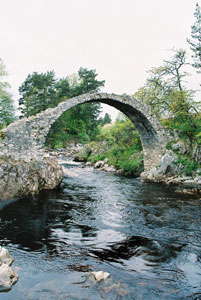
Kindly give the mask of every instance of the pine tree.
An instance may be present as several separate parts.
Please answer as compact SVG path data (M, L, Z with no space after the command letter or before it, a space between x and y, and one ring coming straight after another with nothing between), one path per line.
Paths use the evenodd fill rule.
M194 60L193 67L195 67L196 68L198 73L201 73L201 12L199 4L197 2L196 7L196 9L194 13L196 20L193 26L191 26L191 38L193 39L187 39L187 40L190 45L191 50L194 52L194 55L192 56Z
M15 110L11 93L9 91L10 86L4 79L4 78L7 74L6 70L2 60L0 58L0 128L1 128L8 125L14 121L15 119Z

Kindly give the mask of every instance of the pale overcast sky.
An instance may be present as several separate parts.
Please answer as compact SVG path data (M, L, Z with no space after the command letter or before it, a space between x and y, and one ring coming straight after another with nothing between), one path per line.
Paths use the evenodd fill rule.
M96 69L100 80L104 79L106 83L104 91L120 94L124 93L132 94L146 82L147 72L151 67L156 67L162 64L164 59L168 59L171 55L170 48L183 48L187 50L190 58L191 54L186 38L191 35L191 26L195 23L194 13L197 0L1 0L0 11L0 38L1 42L0 55L4 62L9 75L8 80L12 87L12 91L16 100L18 96L18 87L32 71L43 72L54 70L57 77L64 77L78 71L79 67L85 67L89 69ZM200 78L191 70L193 75L189 81L190 88L198 89Z

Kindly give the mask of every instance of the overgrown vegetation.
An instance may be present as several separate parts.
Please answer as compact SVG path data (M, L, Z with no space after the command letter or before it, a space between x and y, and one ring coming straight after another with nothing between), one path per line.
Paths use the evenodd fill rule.
M184 154L177 153L179 157L178 164L183 165L182 173L188 175L192 175L194 171L200 167L200 159L195 159L195 149L201 148L201 124L200 101L194 99L194 92L186 88L184 79L189 75L185 70L185 66L189 63L186 62L186 52L182 49L174 50L174 55L168 60L164 61L163 65L157 68L152 68L149 72L149 76L145 85L137 91L134 96L140 101L142 101L149 105L156 116L161 122L161 124L172 132L172 135L177 137L180 141L186 143L188 146L188 151Z
M134 176L138 176L143 170L143 159L142 148L139 134L130 120L120 115L121 117L117 118L116 122L112 124L107 124L100 128L100 133L97 137L96 142L91 142L90 146L93 150L91 155L89 157L89 161L94 162L101 160L108 159L108 164L114 166L122 171L125 175Z

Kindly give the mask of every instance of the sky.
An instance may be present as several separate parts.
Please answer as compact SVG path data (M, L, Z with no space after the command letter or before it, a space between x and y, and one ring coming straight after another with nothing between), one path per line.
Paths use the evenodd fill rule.
M191 27L195 21L194 12L197 1L201 6L200 0L94 0L1 0L0 13L0 57L3 61L9 74L7 80L11 85L11 90L16 101L19 97L18 88L26 78L28 74L32 74L35 71L40 73L54 70L58 78L65 77L77 72L80 67L97 70L99 80L106 80L104 92L120 94L133 94L146 83L147 71L154 67L162 65L164 59L169 59L172 55L171 49L186 49L189 56L190 62L192 53L187 42L186 38L191 36ZM199 90L200 75L190 68L192 75L189 79L188 88ZM116 112L105 107L104 110L115 116ZM200 96L200 91L196 97Z

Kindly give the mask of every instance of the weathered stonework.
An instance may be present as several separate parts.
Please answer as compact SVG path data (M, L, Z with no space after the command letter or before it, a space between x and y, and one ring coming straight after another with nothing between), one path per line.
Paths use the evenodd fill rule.
M99 102L107 104L116 108L129 117L139 131L143 148L144 158L144 164L145 170L149 170L158 164L164 152L168 136L166 131L162 127L159 122L151 112L150 107L128 95L120 95L101 93L89 94L91 93L72 98L60 103L57 107L48 109L34 116L16 121L3 130L2 131L3 133L0 137L0 155L10 155L16 159L21 159L29 161L33 159L39 160L43 157L44 153L43 147L48 133L53 123L60 117L62 113L75 106L84 103L95 102Z

